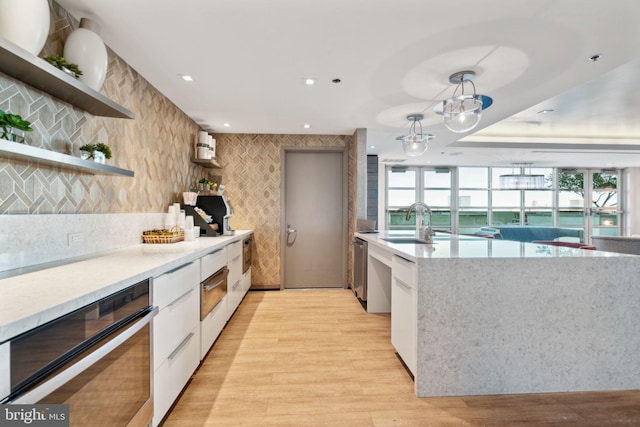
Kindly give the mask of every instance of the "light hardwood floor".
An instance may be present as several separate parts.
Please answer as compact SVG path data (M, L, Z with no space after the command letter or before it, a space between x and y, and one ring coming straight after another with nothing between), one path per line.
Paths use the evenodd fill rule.
M396 356L390 342L390 316L367 314L349 290L294 290L288 291L249 292L166 420L164 426L462 426L640 426L640 391L452 397L416 399L411 379Z

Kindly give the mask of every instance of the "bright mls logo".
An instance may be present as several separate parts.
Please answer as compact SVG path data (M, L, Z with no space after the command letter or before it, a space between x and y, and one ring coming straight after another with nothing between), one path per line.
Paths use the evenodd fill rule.
M69 427L69 405L63 404L55 405L0 405L0 427L30 426L47 427Z

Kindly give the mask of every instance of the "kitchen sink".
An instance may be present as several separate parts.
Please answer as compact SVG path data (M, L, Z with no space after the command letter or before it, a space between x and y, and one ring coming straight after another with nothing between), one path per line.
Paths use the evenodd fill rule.
M380 239L390 243L401 244L433 244L433 242L428 242L411 237L388 237L386 238L382 238Z

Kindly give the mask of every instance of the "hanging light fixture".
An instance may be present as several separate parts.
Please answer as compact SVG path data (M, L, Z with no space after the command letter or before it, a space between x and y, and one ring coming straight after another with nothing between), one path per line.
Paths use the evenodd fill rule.
M472 71L461 71L453 74L449 77L449 83L457 85L451 98L446 99L435 106L433 111L443 116L445 126L451 131L457 133L464 133L469 131L476 127L480 121L483 110L488 108L493 102L492 98L484 95L478 95L473 80L476 74ZM473 94L465 92L465 85L473 87Z
M408 135L396 138L397 140L401 140L403 152L409 156L416 157L425 153L428 147L428 141L435 137L431 134L423 134L421 122L420 121L424 118L424 114L412 114L407 116L407 120L412 121L412 123ZM416 123L418 123L420 128L420 133L416 132Z
M545 188L545 179L544 175L536 174L531 174L530 167L531 163L520 163L513 166L529 166L529 174L525 173L515 174L512 169L512 174L499 175L499 189L515 189L519 190L524 189L541 189Z

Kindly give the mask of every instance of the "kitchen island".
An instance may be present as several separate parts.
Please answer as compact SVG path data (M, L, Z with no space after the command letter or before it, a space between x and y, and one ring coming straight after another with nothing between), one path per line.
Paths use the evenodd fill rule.
M388 232L355 235L369 242L368 309L373 312L391 311L392 342L414 376L416 393L418 397L441 396L636 389L640 388L640 315L640 256L627 255L518 242L437 234L433 244L399 243Z

